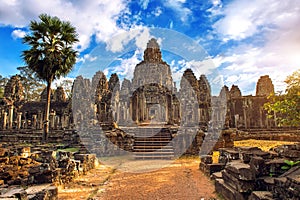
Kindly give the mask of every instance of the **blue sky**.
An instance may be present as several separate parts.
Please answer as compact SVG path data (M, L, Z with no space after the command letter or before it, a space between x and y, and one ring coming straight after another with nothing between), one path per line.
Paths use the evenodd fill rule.
M19 73L15 68L25 65L20 57L22 51L27 48L22 42L21 38L27 33L30 20L37 19L39 14L46 13L69 21L76 27L80 42L75 46L80 53L78 61L73 71L69 76L74 79L83 65L97 58L91 52L97 46L105 46L111 42L111 38L116 35L126 35L126 37L118 37L118 49L130 39L134 39L136 46L141 51L137 51L129 58L119 60L125 74L126 68L132 69L141 58L143 48L151 37L156 36L150 29L160 28L169 29L184 34L194 40L206 51L218 72L215 76L221 80L229 87L233 84L238 85L244 95L255 94L255 83L261 75L269 74L273 81L276 91L284 89L283 80L294 71L300 68L300 0L223 0L194 1L190 0L145 0L139 1L109 0L78 1L74 0L0 0L0 74L5 77ZM203 65L204 60L193 60L185 61L178 59L171 59L168 54L163 52L164 57L172 67L174 73L187 67ZM132 34L135 30L139 30L139 34ZM164 45L163 36L159 42ZM201 75L196 73L197 78Z

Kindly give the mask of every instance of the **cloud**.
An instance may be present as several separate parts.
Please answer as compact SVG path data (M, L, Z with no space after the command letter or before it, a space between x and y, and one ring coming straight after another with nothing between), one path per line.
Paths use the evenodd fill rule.
M235 0L226 6L220 14L224 16L218 21L214 25L215 29L224 36L224 40L231 40L229 39L240 40L252 36L255 34L265 30L264 27L275 28L285 26L289 26L290 22L286 23L286 18L291 18L299 13L299 2L292 0L286 0L284 3L277 0L254 0L249 2L248 0Z
M46 13L60 18L63 20L69 21L75 26L79 36L80 41L77 48L81 51L87 48L91 41L91 36L95 35L96 41L99 42L109 40L113 35L123 31L116 23L119 17L126 11L127 1L123 0L95 0L87 2L85 1L76 1L76 3L72 0L47 0L43 1L31 0L24 0L12 1L0 0L1 7L0 8L0 21L2 26L25 27L29 24L30 20L35 19L36 21L41 13Z
M150 13L152 14L156 17L159 17L163 12L161 7L158 7L153 11Z
M26 34L26 32L20 29L18 29L14 30L11 34L11 36L14 38L12 39L16 39L15 40L19 38L23 38Z
M255 85L260 75L269 74L275 87L275 91L285 91L285 85L283 82L287 76L300 67L299 54L300 56L300 33L295 27L300 27L300 7L299 2L291 0L280 2L276 0L256 0L252 1L240 0L236 0L226 6L222 11L224 17L214 24L215 31L219 34L219 38L223 40L225 44L230 40L235 40L239 42L234 46L229 46L224 53L214 57L214 62L220 69L224 77L225 85L238 84L244 94L254 93Z
M137 50L133 53L135 54L131 57L126 59L121 58L119 59L120 63L119 65L109 69L110 68L105 68L108 69L112 72L110 73L116 73L120 76L130 80L134 77L133 76L134 70L136 66L140 61L141 63L142 57L142 52L138 50Z
M148 7L148 5L150 0L141 0L140 4L141 2L141 6L145 11Z
M95 61L99 58L96 56L92 56L89 54L85 54L84 56L79 58L77 61L78 62L86 63L84 62L89 61L91 62Z
M130 46L129 49L130 47L132 48L127 50L134 50L137 48L141 50L144 50L146 47L147 42L151 39L151 36L149 28L140 26L135 27L137 28L133 28L127 31L123 31L123 32L113 37L109 40L107 42L106 50L113 52L120 52L124 50L124 46L128 45L129 42L133 40L135 41L135 46Z
M170 8L174 10L180 17L180 19L182 22L186 22L191 14L192 14L192 11L188 8L184 7L184 2L185 4L186 0L168 0L164 2L164 4L165 6Z

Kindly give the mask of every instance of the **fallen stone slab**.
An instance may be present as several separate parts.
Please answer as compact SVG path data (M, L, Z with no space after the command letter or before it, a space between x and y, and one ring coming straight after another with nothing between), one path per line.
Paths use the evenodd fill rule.
M18 199L25 200L27 199L27 195L26 191L22 188L9 188L5 193L0 195L0 199L5 198L16 198Z
M50 184L44 184L40 185L32 186L26 189L26 193L28 194L28 200L44 199L51 200L57 200L58 198L58 191L57 187Z
M268 191L253 191L249 197L249 199L247 200L274 200L273 197L272 193Z
M222 197L226 200L246 200L247 198L247 196L243 196L243 195L232 188L225 183L223 179L216 179L215 182L215 188L218 193L222 195Z
M240 180L233 176L225 170L223 170L222 173L223 180L227 183L226 184L231 186L232 188L241 193L248 193L250 194L255 188L255 181L252 181Z
M249 163L250 167L250 168L256 176L260 176L269 175L266 167L265 161L266 160L261 157L255 156L253 156L250 161Z
M213 180L220 179L222 179L222 172L216 172L214 173L209 177Z
M217 172L219 172L224 169L225 165L226 164L220 163L214 163L210 164L200 163L200 170L204 172L205 174L209 176L214 173Z
M255 180L256 176L254 172L251 170L250 165L244 163L240 161L234 161L227 163L226 168L225 166L226 171L235 177L240 180L249 180L247 181Z

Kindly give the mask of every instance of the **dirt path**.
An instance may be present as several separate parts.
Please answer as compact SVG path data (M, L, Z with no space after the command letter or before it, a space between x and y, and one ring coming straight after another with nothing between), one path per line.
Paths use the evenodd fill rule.
M149 199L178 200L184 199L195 200L203 200L216 199L216 196L214 192L214 187L210 180L198 170L199 163L198 159L179 159L169 166L162 169L150 172L140 173L130 173L121 171L103 166L98 167L83 177L66 186L64 190L62 187L59 191L59 199L62 200L73 199L71 200L92 199L96 200L101 199L127 200L131 199L138 200L143 199L147 200Z

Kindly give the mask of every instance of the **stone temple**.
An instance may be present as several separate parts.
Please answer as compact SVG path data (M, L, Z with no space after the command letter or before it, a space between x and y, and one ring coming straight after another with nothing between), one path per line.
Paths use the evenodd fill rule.
M129 126L153 124L180 125L192 126L200 123L202 127L207 127L210 116L211 101L210 86L204 74L198 81L193 72L189 69L184 72L180 85L180 90L177 91L176 85L173 81L170 67L162 58L160 47L155 39L151 39L148 43L144 55L144 60L137 64L134 71L134 75L132 81L124 79L120 87L118 75L112 74L108 82L103 72L98 74L99 83L96 90L96 102L98 119L102 125L108 125L114 122L121 126Z
M223 87L218 97L211 96L211 92L210 85L205 75L201 75L198 80L191 69L185 70L180 82L180 89L177 90L176 85L173 81L170 66L162 60L161 52L158 44L155 39L151 39L148 43L144 55L144 60L137 64L134 71L134 75L132 81L124 79L121 86L117 74L112 74L108 82L105 75L100 71L93 79L99 80L96 91L96 112L99 120L102 125L115 123L121 126L129 126L153 124L161 124L191 126L199 125L202 130L207 130L208 126L212 119L216 123L220 122L219 126L224 126L238 128L264 128L277 126L273 120L266 117L266 113L263 109L263 104L267 102L267 96L274 91L274 87L269 76L263 76L258 80L256 96L242 96L239 86L233 85L230 90L227 86ZM222 119L226 115L226 120ZM226 102L220 101L225 99ZM93 80L92 82L98 82Z
M120 81L117 74L112 74L108 79L102 71L95 73L92 80L79 76L74 80L72 99L67 99L61 86L51 93L50 132L49 136L56 140L53 132L60 131L63 138L69 130L82 129L88 136L92 127L100 127L106 132L106 137L125 150L132 151L136 150L147 142L153 144L158 141L154 138L148 137L156 133L160 133L156 137L168 144L172 143L165 152L173 152L180 154L180 150L189 148L188 154L198 154L205 135L215 139L214 133L219 130L232 128L245 131L254 130L266 130L278 127L275 120L267 117L267 113L262 106L268 101L268 95L274 92L274 87L269 76L262 76L257 83L256 95L243 96L238 86L234 85L229 89L226 85L222 88L218 96L212 96L210 85L205 75L196 76L191 69L186 69L181 78L178 89L173 81L170 66L162 58L160 47L155 39L150 39L144 52L144 60L136 65L132 80L125 79ZM4 98L0 99L0 132L10 138L9 134L15 134L12 130L19 131L35 131L41 135L44 122L45 90L41 95L40 101L33 102L25 100L19 76L13 76L6 85ZM219 140L219 147L224 147L224 138ZM136 137L140 133L147 137L142 138ZM207 145L213 146L214 145L206 141Z
M73 107L79 102L79 108L88 108L93 107L93 110L86 110L90 116L95 118L104 126L110 126L114 124L121 126L132 126L152 124L158 124L188 126L200 126L202 130L206 131L211 120L221 121L222 116L226 116L226 122L220 125L226 125L227 127L244 129L255 128L265 128L276 127L275 121L266 117L266 112L263 108L263 104L267 102L267 96L274 91L274 87L269 76L262 76L257 83L256 96L242 96L239 86L233 85L230 90L227 86L223 87L218 97L211 95L210 85L205 75L201 75L198 79L190 68L185 70L180 82L180 88L178 89L173 81L170 66L163 60L159 45L155 39L150 39L144 52L144 59L135 66L133 80L124 79L121 83L117 74L112 74L109 79L105 76L103 72L97 72L91 81L81 76L77 77L73 86L73 100L79 99L73 103ZM45 102L45 93L41 94L41 102L29 102L24 99L23 90L18 76L13 76L5 88L5 97L0 100L0 129L20 129L33 127L41 130L43 121L43 113ZM78 119L83 116L85 111L80 110L72 114L72 101L66 98L62 87L52 92L51 115L51 129L67 129L73 127L74 119ZM222 106L227 108L221 111ZM226 102L221 101L221 96Z

